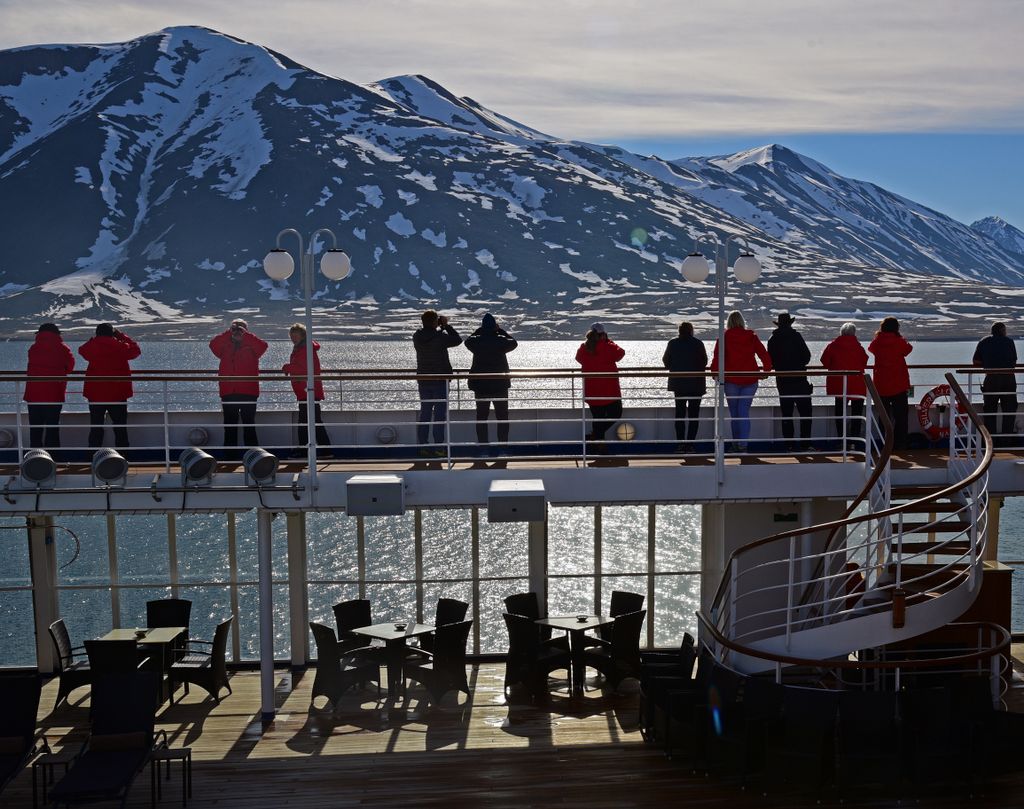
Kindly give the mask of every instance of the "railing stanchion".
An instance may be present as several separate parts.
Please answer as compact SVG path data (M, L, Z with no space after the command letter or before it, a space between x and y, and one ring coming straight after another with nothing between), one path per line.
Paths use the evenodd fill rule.
M793 612L793 606L794 574L796 547L796 537L790 537L789 544L788 576L787 589L786 626L786 648L789 648L792 634Z
M844 374L842 378L842 400L841 411L842 427L840 439L842 443L842 459L844 463L847 461L847 447L848 429L847 425L848 419L848 391L847 387L848 377Z
M165 471L169 473L170 469L170 450L169 427L168 387L168 382L165 378L162 383L163 434L164 440Z
M22 383L19 379L15 384L16 428L18 461L20 465L24 455L23 422Z

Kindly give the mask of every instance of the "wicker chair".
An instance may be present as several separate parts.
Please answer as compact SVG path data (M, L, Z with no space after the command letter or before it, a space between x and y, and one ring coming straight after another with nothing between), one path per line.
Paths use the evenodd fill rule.
M331 704L332 708L336 708L341 696L354 685L371 681L377 683L378 699L380 695L380 668L378 662L359 656L344 656L340 651L340 646L333 628L316 622L310 622L317 650L317 660L316 673L312 690L310 707L315 708L314 702L317 696L324 696Z
M0 795L5 788L37 754L48 750L45 738L37 732L37 714L41 690L40 680L36 674L7 677L0 681L0 765Z
M206 641L190 640L187 647L179 652L181 658L172 664L169 674L169 689L172 705L174 691L178 683L184 683L186 695L190 683L203 687L219 704L221 688L226 688L230 695L232 691L226 670L226 647L233 616L217 625L212 642ZM196 646L209 646L209 652L192 648Z
M510 685L521 684L527 688L533 700L539 700L547 696L547 679L550 672L559 669L564 669L568 672L571 668L571 658L568 650L542 645L540 627L531 619L525 616L506 613L503 616L509 636L509 646L506 658L504 688L506 695Z
M59 685L55 708L70 695L72 691L79 687L92 684L92 673L87 659L84 646L72 647L65 621L61 618L49 625L49 632L55 648Z
M407 663L405 667L405 678L422 683L426 688L433 702L437 704L447 691L456 690L470 694L466 671L466 648L472 620L438 626L435 632L433 651L428 660L421 662Z
M342 653L366 646L367 642L366 637L354 634L351 630L372 625L372 615L371 604L368 599L352 599L335 604L332 609L336 620L338 641Z

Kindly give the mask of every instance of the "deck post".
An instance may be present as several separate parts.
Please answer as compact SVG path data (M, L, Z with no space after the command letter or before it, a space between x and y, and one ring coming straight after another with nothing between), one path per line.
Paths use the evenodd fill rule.
M546 582L547 576L546 565L547 521L532 521L528 523L528 572L529 590L536 593L541 606L545 615L547 614L547 601Z
M272 721L276 712L274 678L274 650L272 560L272 528L273 512L260 508L257 512L259 619L261 689L261 713L264 722Z
M288 580L290 627L291 665L293 669L305 667L309 659L308 600L307 574L306 529L306 512L287 513L286 521L287 530Z
M37 664L40 672L52 672L56 669L53 649L48 630L50 624L60 616L57 587L58 575L56 560L56 548L53 538L53 518L49 516L35 516L27 519L27 535L32 585L32 595L34 608Z

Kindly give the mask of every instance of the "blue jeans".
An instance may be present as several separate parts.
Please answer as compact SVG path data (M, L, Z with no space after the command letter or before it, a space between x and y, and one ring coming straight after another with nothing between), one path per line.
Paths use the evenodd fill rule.
M725 382L725 393L730 413L730 426L733 439L741 443L746 443L749 438L751 430L750 419L750 412L753 399L758 387L757 382L747 385Z
M435 444L445 444L445 424L447 416L448 400L448 384L446 380L429 380L427 381L418 381L420 408L417 421L417 444L426 445L428 441L428 433L432 422L434 440Z

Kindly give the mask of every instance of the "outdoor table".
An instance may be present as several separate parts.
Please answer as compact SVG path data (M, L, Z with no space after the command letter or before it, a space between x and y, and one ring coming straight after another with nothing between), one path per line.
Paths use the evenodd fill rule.
M173 662L173 647L178 638L189 630L186 626L179 627L133 628L114 629L102 636L99 640L135 640L138 644L152 649L156 652L159 663L161 676L160 695L163 699L163 681Z
M407 639L428 634L434 631L435 627L431 625L398 622L398 623L386 623L351 629L352 633L383 641L385 645L388 681L388 700L393 701L397 695L399 682L404 682L404 665ZM402 629L395 628L402 625Z
M577 616L547 617L535 620L538 625L545 626L566 631L569 637L569 648L572 667L570 681L571 692L572 696L582 696L584 691L585 669L583 653L585 648L584 633L589 630L604 625L613 623L615 619L595 615Z

